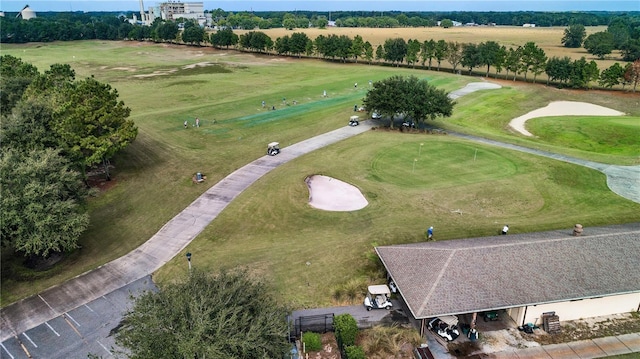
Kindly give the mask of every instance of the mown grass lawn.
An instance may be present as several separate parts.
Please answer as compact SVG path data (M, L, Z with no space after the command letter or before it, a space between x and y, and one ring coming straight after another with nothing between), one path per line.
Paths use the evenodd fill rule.
M382 131L372 131L310 154L273 171L240 196L186 249L194 254L193 265L209 270L244 265L272 280L286 301L297 307L328 303L331 299L327 289L336 289L355 278L359 284L371 276L370 256L373 245L420 241L426 224L434 224L438 240L493 234L506 220L515 232L569 227L578 222L590 225L638 221L639 205L618 197L607 189L604 176L594 171L536 157L477 145L445 136L413 135ZM369 80L375 81L397 74L414 74L450 92L478 79L426 71L255 55L204 48L130 42L89 41L85 42L15 45L3 45L3 53L20 57L45 71L51 63L69 63L81 78L92 75L117 89L140 130L137 140L114 160L114 182L90 202L91 226L79 243L81 248L48 273L16 273L14 262L3 256L2 306L40 291L125 254L140 245L206 189L236 169L264 154L266 143L279 140L283 147L345 125L366 93ZM460 99L451 118L434 122L438 126L522 144L575 152L608 163L633 163L633 149L616 154L603 147L594 152L572 149L561 141L523 139L504 128L510 119L544 105L551 99L584 99L640 117L639 110L618 95L560 91L539 86L513 85L500 90L479 92ZM305 176L319 172L359 186L371 204L361 211L344 213L316 211L308 207ZM154 276L160 283L178 279L187 272L183 252ZM192 185L191 176L197 171L208 175L204 185ZM182 128L185 120L191 125L197 116L201 121L201 128Z

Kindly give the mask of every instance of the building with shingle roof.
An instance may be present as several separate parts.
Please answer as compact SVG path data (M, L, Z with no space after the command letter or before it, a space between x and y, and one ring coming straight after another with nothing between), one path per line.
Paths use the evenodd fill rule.
M414 319L420 320L440 316L503 310L519 325L539 322L543 313L555 312L562 321L636 311L640 311L640 222L616 226L585 228L582 236L573 236L571 231L555 231L376 247L376 251Z

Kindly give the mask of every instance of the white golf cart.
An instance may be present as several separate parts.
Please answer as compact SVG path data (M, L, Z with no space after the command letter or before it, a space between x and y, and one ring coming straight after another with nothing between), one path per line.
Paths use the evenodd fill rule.
M460 334L458 327L458 320L457 316L450 315L452 316L443 316L434 318L428 322L428 328L437 334L447 342L455 340Z
M280 153L279 143L277 142L272 142L268 144L267 153L268 155L273 156L274 156Z
M372 309L385 309L389 310L392 308L392 304L390 300L391 291L387 285L373 285L368 287L368 291L367 295L364 300L364 305L369 312Z
M351 116L349 122L349 126L358 126L359 124L359 116L353 115L355 116Z

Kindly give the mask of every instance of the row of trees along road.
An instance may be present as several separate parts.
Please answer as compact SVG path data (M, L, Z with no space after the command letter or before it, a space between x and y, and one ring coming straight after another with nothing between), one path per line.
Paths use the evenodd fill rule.
M277 38L275 42L265 33L258 31L250 31L238 37L230 28L211 33L209 41L215 46L226 48L237 45L246 50L264 53L272 49L283 55L302 56L320 56L327 59L357 62L361 59L370 63L375 60L393 64L397 66L403 65L414 67L418 65L430 70L434 68L439 71L443 62L448 62L454 72L459 72L461 68L472 74L475 69L484 69L484 75L488 77L493 67L495 77L511 78L515 81L520 74L527 82L532 75L532 81L536 82L539 75L543 73L547 74L547 83L554 82L563 87L582 88L589 88L596 80L601 87L610 88L620 84L624 87L631 84L635 90L640 79L640 59L622 66L617 63L601 72L595 61L588 61L583 57L578 60L573 60L568 57L548 59L544 51L533 42L528 42L522 46L508 48L493 41L489 41L476 44L429 40L422 42L411 39L407 41L401 38L388 39L374 50L373 46L358 35L352 39L345 35L320 35L313 41L304 33L297 32Z
M74 72L68 64L55 64L43 73L39 73L36 67L10 55L0 56L0 109L1 115L0 142L3 148L0 154L0 197L1 211L0 234L3 255L47 258L51 254L75 249L80 236L88 226L89 220L84 200L88 192L86 169L99 165L109 180L109 159L134 140L138 130L129 118L130 109L117 99L119 93L108 85L91 78L76 81Z

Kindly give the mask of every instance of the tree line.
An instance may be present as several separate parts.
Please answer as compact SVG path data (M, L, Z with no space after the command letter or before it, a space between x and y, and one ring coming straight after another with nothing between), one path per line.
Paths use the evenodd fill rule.
M225 48L238 46L245 50L263 53L273 51L281 55L302 56L313 56L345 62L353 62L364 61L390 64L394 66L408 66L440 71L444 62L449 64L453 72L466 72L470 74L483 68L483 76L516 80L518 76L524 77L524 81L536 82L539 75L547 74L547 84L552 82L562 87L581 88L590 88L593 82L607 89L620 84L624 87L631 85L635 92L640 76L640 59L623 66L617 63L600 72L595 61L588 61L583 57L577 61L567 57L547 57L544 51L533 42L528 42L522 46L508 48L493 41L488 41L477 44L438 40L421 41L410 39L406 41L402 38L387 39L383 44L376 47L357 34L353 39L345 35L319 35L313 41L304 33L297 32L277 38L275 42L263 32L253 31L238 36L229 28L212 33L208 38L208 42L217 47Z
M10 55L0 56L0 141L2 148L0 155L0 198L1 210L0 235L3 252L34 258L45 258L54 253L76 249L78 240L89 224L89 220L85 200L90 191L87 184L87 170L98 166L106 178L110 179L109 160L137 137L137 127L128 118L131 110L118 100L118 92L109 85L90 78L75 80L75 73L68 64L55 64L42 74L34 66Z
M583 24L573 24L566 29L561 43L567 47L579 47L583 45L591 53L602 59L616 48L622 51L623 60L630 62L624 65L616 64L601 71L594 61L587 62L585 58L573 61L569 57L548 59L542 49L531 41L521 46L507 48L492 41L475 44L429 40L421 42L417 40L387 39L384 44L374 47L358 35L352 39L344 35L321 35L312 40L303 33L293 33L274 40L261 31L251 31L240 36L233 33L233 28L255 28L256 24L242 21L243 17L217 9L212 12L213 19L220 24L227 24L211 34L191 20L164 21L157 18L150 26L132 25L123 17L108 16L100 17L61 13L50 21L46 17L27 20L0 18L2 42L17 42L88 39L127 40L185 43L195 45L209 43L216 47L238 47L243 50L284 55L318 57L346 62L363 60L372 63L406 66L440 70L443 62L448 63L453 72L466 71L470 74L486 66L485 76L489 76L490 68L494 68L494 76L517 79L522 74L526 82L530 74L535 83L539 74L546 73L548 81L563 87L588 88L595 82L605 88L622 85L623 89L630 84L636 90L638 79L638 64L631 62L640 59L640 18L631 16L612 17L607 30L587 36ZM275 17L289 28L309 26L309 20L300 21L302 14L296 16L286 13L281 18ZM396 15L403 20L404 12ZM177 26L180 21L183 26L182 30Z

